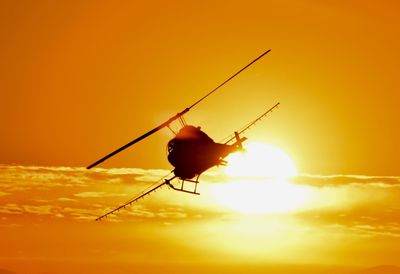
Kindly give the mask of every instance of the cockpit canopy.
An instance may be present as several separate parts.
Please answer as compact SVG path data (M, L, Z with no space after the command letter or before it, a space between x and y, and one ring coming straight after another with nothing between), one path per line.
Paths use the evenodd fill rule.
M200 130L200 127L189 126L185 126L177 133L176 137L168 142L168 161L175 167L174 172L177 177L190 179L200 174L211 166L219 164L221 156L225 154L221 152L231 146L215 143L207 134Z

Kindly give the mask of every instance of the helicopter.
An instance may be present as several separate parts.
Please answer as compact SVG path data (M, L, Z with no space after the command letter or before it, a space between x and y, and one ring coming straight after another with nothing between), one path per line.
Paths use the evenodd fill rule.
M216 142L210 137L198 126L188 125L184 117L186 113L254 63L271 51L270 48L255 59L230 77L218 86L191 105L175 115L160 125L112 152L88 166L87 169L90 169L155 133L160 130L167 127L172 131L175 136L167 144L168 161L174 168L169 174L158 181L156 186L144 191L129 201L95 219L98 221L128 206L155 191L165 185L174 190L197 195L201 194L197 190L200 175L209 169L215 166L227 165L225 158L230 154L239 151L243 151L242 143L248 139L245 137L240 137L243 133L279 106L279 102L269 108L259 116L239 130L227 137L225 142L221 143ZM179 121L181 128L177 133L170 126L175 120ZM194 188L189 189L185 186L185 182L194 184ZM180 182L180 186L176 186L172 183L176 178ZM172 177L167 178L172 174Z

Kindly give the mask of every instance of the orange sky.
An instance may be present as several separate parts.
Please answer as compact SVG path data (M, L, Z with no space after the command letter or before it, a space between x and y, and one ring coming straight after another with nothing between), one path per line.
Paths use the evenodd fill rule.
M1 5L1 65L3 104L0 117L2 125L0 162L36 165L61 165L84 166L159 124L192 103L264 51L271 48L272 52L186 116L189 122L201 126L216 140L221 139L279 100L282 109L247 135L251 138L277 145L294 157L299 169L304 172L329 174L336 173L398 175L399 147L399 122L397 66L400 60L398 33L399 25L397 1L345 1L228 1L195 1L100 2L5 1ZM164 156L165 144L171 136L165 131L105 164L110 167L121 166L152 168L170 167Z
M189 268L192 273L264 273L269 269L275 269L273 273L353 273L353 268L365 268L377 265L397 265L400 249L400 233L398 197L400 193L400 177L382 177L347 175L324 176L310 175L298 176L290 181L309 193L308 198L294 209L271 212L267 210L252 214L242 213L223 204L218 189L223 189L225 199L232 191L228 182L240 180L227 177L215 172L202 177L199 196L180 193L164 188L147 198L121 211L101 223L93 220L106 211L127 200L166 173L166 170L120 169L99 169L87 172L84 168L4 166L0 167L0 230L1 234L0 267L13 270L19 273L67 273L83 271L92 273L115 273L160 273L186 273ZM234 200L236 204L250 204L257 198L252 189L258 179L249 177L245 179L249 188L241 192L241 198ZM268 181L262 181L267 186L265 195L269 201L276 193ZM297 198L281 196L281 200Z
M398 1L252 1L44 1L1 1L0 6L0 46L2 95L0 149L0 274L7 269L16 273L133 273L139 269L144 273L244 273L351 273L356 268L398 264L400 229L399 186L400 122L398 65L400 61ZM245 135L251 140L274 145L289 154L301 175L290 180L292 185L307 192L307 198L291 211L246 214L224 204L215 193L236 180L214 172L203 177L202 194L196 198L164 189L114 217L109 222L97 223L92 220L127 199L170 170L165 154L165 145L172 136L166 129L102 164L100 169L88 172L83 167L158 125L193 103L270 47L271 52L185 116L189 123L200 126L216 141L223 139L277 102L282 106ZM256 178L246 178L248 184L259 183Z

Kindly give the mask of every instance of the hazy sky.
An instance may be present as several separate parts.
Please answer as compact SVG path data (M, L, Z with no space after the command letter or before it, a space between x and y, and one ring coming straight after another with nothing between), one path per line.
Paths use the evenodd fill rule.
M166 173L166 170L118 169L100 169L88 172L84 168L0 166L0 231L1 235L0 268L12 269L18 273L52 273L65 274L86 269L85 273L178 273L244 273L263 273L272 267L282 268L280 273L303 273L351 273L351 269L346 271L334 270L338 266L363 268L384 264L398 264L398 255L400 251L400 233L398 197L400 193L400 177L344 176L300 176L290 181L295 184L275 183L261 178L231 178L215 173L203 176L199 188L201 195L197 196L176 192L165 188L100 222L93 220L117 205L124 202ZM236 191L242 182L248 187L239 187L240 194Z
M84 166L159 124L183 109L212 89L265 50L271 48L271 53L186 116L189 123L200 125L217 141L232 133L274 103L281 102L281 109L248 134L249 138L279 146L294 158L299 170L303 172L329 174L336 173L397 175L400 147L398 95L399 34L398 1L392 1L226 1L116 1L2 1L0 10L2 106L0 117L2 126L0 162L36 165L61 165ZM104 165L110 166L165 168L169 166L165 158L165 144L171 136L168 131L164 131Z
M0 274L135 273L213 273L338 274L379 265L397 265L400 252L399 160L400 120L398 67L400 62L399 1L318 1L308 0L284 1L6 1L0 2L0 74L2 107L0 115ZM201 177L200 197L164 189L99 223L93 219L131 198L171 169L166 159L166 144L172 136L168 130L164 130L104 163L98 169L87 171L84 167L165 121L203 96L267 49L271 52L185 116L189 124L198 125L218 142L278 102L282 105L245 135L252 141L270 145L287 153L294 162L300 175L290 179L274 180L265 176L228 176L223 169L215 169ZM267 162L268 152L248 164L263 171L274 166L256 166ZM379 268L367 273L383 273Z

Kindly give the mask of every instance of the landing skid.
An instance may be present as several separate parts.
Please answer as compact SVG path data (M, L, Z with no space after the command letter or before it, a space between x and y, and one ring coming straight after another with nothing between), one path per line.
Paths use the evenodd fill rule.
M180 187L175 187L171 182L174 178L165 180L164 183L174 190L191 194L200 195L199 191L198 193L197 190L197 184L199 183L198 180L199 176L194 180L187 179L185 180L180 180L181 184ZM185 182L189 182L194 183L194 190L191 190L185 189L184 184Z
M163 178L158 181L158 182L162 182L160 183L148 190L146 190L140 193L132 199L112 210L101 216L97 218L96 217L96 221L99 221L116 212L130 205L148 195L153 192L154 192L165 185L166 185L173 189L174 190L178 191L197 195L201 194L197 192L197 187L199 176L197 176L196 180L181 180L181 185L180 187L176 187L172 185L171 181L172 181L177 178L176 176L172 177L173 178L163 180ZM184 183L185 181L190 182L195 184L194 186L194 190L189 190L184 188Z

